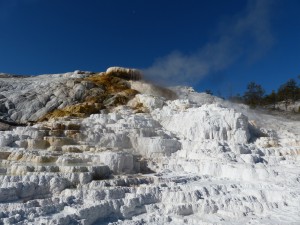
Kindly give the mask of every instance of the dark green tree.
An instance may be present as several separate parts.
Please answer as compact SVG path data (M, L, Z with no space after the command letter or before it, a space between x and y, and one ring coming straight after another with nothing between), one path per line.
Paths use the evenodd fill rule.
M288 105L294 102L298 99L299 96L298 95L299 89L295 80L293 79L289 79L285 84L281 85L278 91L278 97L280 101L284 101L284 103L286 108L286 110Z
M229 101L236 103L244 103L244 100L242 96L238 93L239 94L234 95L230 97L229 96Z
M272 105L272 108L275 109L277 101L277 94L274 89L273 91L272 89L272 93L268 95L265 96L264 100L264 104L267 105Z
M251 107L255 107L262 104L263 97L265 92L261 85L254 83L256 82L251 82L247 85L247 89L246 92L245 92L243 97L246 104L250 105Z
M206 94L213 95L213 93L210 89L206 89L205 92Z

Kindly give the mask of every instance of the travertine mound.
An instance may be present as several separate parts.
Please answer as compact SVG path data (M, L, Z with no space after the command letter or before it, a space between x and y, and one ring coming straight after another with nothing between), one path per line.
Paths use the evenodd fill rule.
M188 87L160 88L131 77L131 69L113 68L103 73L93 73L77 71L72 73L23 78L21 83L14 77L0 78L1 98L0 116L8 120L19 122L40 121L26 126L18 126L14 123L3 123L5 127L0 132L0 225L7 224L31 225L36 224L80 224L84 225L111 224L115 225L128 224L173 224L177 225L220 224L226 225L233 224L270 224L297 225L300 220L300 122L272 116L259 114L242 105L233 105L213 96L197 92ZM125 71L127 75L115 75L115 71ZM172 98L167 97L170 93L174 94Z

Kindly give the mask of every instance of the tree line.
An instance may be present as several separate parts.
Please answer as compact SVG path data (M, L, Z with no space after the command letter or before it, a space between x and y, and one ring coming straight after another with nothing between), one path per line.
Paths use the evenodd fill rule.
M279 103L284 104L286 111L290 104L296 103L295 102L300 100L300 85L298 85L295 79L289 79L276 90L272 90L271 94L265 94L265 90L261 85L254 82L248 83L246 90L242 96L238 94L229 98L230 101L246 104L253 108L260 106L268 106L271 108L276 109L276 105ZM300 75L298 77L300 80ZM298 111L300 112L300 108Z

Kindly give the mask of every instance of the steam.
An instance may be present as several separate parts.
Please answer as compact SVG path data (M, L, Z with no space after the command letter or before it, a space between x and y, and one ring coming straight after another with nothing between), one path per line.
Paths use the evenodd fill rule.
M151 67L144 69L145 76L150 80L154 80L160 83L177 84L192 83L200 80L206 76L215 72L222 71L241 59L251 62L257 60L272 46L273 38L270 28L270 14L271 0L248 0L247 8L245 10L243 14L236 16L234 21L229 22L220 26L220 30L217 41L208 43L194 53L187 55L177 51L175 51L164 57L156 59Z

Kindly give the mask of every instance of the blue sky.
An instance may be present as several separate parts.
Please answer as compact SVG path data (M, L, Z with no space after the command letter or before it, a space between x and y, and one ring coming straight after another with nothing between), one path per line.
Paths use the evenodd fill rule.
M208 1L190 0L181 1L153 0L51 0L0 0L0 72L19 74L40 74L66 72L78 69L92 71L103 71L110 66L120 66L140 68L145 71L147 78L159 83L170 84L188 84L199 90L211 89L215 94L219 93L224 96L243 92L248 82L255 81L260 84L269 92L290 78L296 78L300 73L300 0L212 0Z

